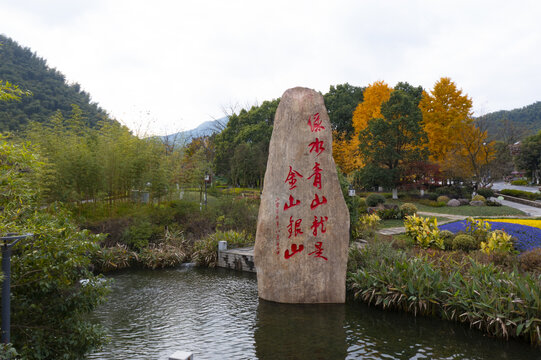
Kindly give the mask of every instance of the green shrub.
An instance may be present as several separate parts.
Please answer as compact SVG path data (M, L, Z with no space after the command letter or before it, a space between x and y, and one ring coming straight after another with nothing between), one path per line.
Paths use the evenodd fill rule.
M429 219L413 215L405 218L404 223L407 235L413 238L416 243L423 248L427 248L431 246L435 246L441 249L444 249L443 239L439 235L436 218Z
M504 189L499 191L501 194L531 200L536 200L541 199L541 194L538 192L535 193L531 192L518 190L510 189Z
M442 238L443 239L444 247L447 251L448 250L452 249L452 245L455 234L450 231L446 230L441 230L439 234L440 238Z
M455 250L461 250L466 251L475 250L479 248L479 247L474 237L470 235L464 234L460 234L456 236L455 236L452 242L452 249Z
M402 217L402 218L413 215L417 213L417 208L414 204L410 203L405 203L400 206L400 209Z
M440 202L433 200L422 199L418 201L421 204L432 207L443 207L447 205L447 203L445 202Z
M385 198L383 195L379 194L370 194L366 199L366 203L368 207L374 207L378 205L378 204L382 204L385 203Z
M528 185L528 181L524 179L517 179L519 180L515 180L510 183L513 185L521 186Z
M439 195L436 201L438 202L442 202L446 203L451 199L447 196L443 195L440 196Z
M135 261L137 257L135 252L131 250L125 245L121 244L118 244L113 247L103 247L94 253L92 255L92 262L95 271L102 273L108 272L116 270L121 270L130 267Z
M122 243L126 244L132 249L140 251L144 248L148 247L149 241L153 237L154 233L154 227L150 222L146 220L141 220L143 221L138 221L134 224L128 227L124 232L122 236Z
M229 248L244 246L253 243L253 238L244 232L227 231L227 232L218 231L216 233L209 235L203 239L195 242L194 245L194 251L192 255L192 260L201 266L216 267L217 259L218 241L227 241Z
M486 198L487 199L494 197L495 193L494 190L493 190L489 188L479 188L477 191L478 194Z
M358 212L361 213L366 213L367 207L367 205L366 198L362 197L360 199L359 197L358 208Z
M472 198L472 201L480 201L485 202L486 200L484 196L478 194L476 195Z
M487 254L494 254L492 253L500 254L504 254L509 253L513 251L513 247L512 236L508 234L501 230L495 230L489 234L487 242L481 242L480 246L482 251Z
M474 219L470 217L466 219L466 234L474 237L478 249L480 246L481 242L486 241L488 235L491 230L491 226L490 222L481 220Z
M393 208L388 208L380 210L377 211L378 216L382 219L386 220L393 219L400 219L402 218L402 214L399 208L397 207L391 207Z

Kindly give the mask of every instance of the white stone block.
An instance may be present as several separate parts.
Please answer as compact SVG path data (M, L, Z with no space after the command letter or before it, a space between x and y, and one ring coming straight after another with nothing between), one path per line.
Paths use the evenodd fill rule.
M176 352L169 356L168 360L193 360L193 353L182 351L176 351Z
M219 241L218 244L218 249L219 251L223 251L227 250L227 241Z

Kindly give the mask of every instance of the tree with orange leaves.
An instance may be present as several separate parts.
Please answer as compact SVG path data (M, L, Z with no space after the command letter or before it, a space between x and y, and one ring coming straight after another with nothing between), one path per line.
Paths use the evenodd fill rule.
M487 133L473 123L472 100L458 88L450 78L442 77L434 86L433 90L429 93L425 92L419 105L423 115L424 129L428 137L428 148L430 152L430 160L440 165L442 170L447 176L464 178L473 177L479 182L483 179L482 169L493 159L493 144L486 142Z
M349 139L345 133L333 132L333 154L335 161L343 172L347 174L351 173L359 169L363 166L363 161L359 149L360 144L359 139L360 132L365 129L370 119L378 118L382 118L381 109L381 104L389 100L392 89L384 81L376 81L366 88L363 95L364 99L357 107L354 112L352 120L354 131L353 135Z

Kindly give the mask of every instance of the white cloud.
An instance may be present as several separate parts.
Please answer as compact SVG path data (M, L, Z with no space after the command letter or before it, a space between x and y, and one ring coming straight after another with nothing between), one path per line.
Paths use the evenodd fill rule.
M3 19L1 31L23 45L31 48L74 82L78 82L106 110L132 127L138 122L153 121L153 131L158 132L192 128L204 121L222 116L222 108L237 103L244 105L278 97L288 88L299 85L326 92L331 85L347 82L363 86L377 80L384 80L391 85L404 81L430 89L441 76L449 76L473 99L475 110L479 113L524 106L538 100L541 77L537 64L540 55L541 25L536 18L541 11L541 5L534 1L340 1L281 1L265 2L243 1L129 1L111 0L92 1L58 0L52 1L8 0L0 4Z

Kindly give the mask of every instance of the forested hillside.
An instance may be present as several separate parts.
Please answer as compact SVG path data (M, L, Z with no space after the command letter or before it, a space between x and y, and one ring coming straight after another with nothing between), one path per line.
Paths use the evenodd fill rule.
M530 105L521 108L508 111L504 110L491 113L478 118L477 121L482 121L486 124L489 138L493 140L508 142L507 140L512 142L517 141L534 134L541 130L541 100ZM512 140L507 138L512 136Z
M14 131L19 129L30 121L44 122L51 117L56 110L60 110L65 117L69 117L72 110L72 104L78 105L84 114L84 122L88 125L93 126L100 120L107 119L107 113L96 104L92 102L89 94L81 90L80 84L67 84L65 76L55 69L48 67L45 59L39 57L28 48L24 48L13 40L0 34L0 80L18 85L21 89L30 91L33 95L24 97L18 102L0 102L0 131Z

